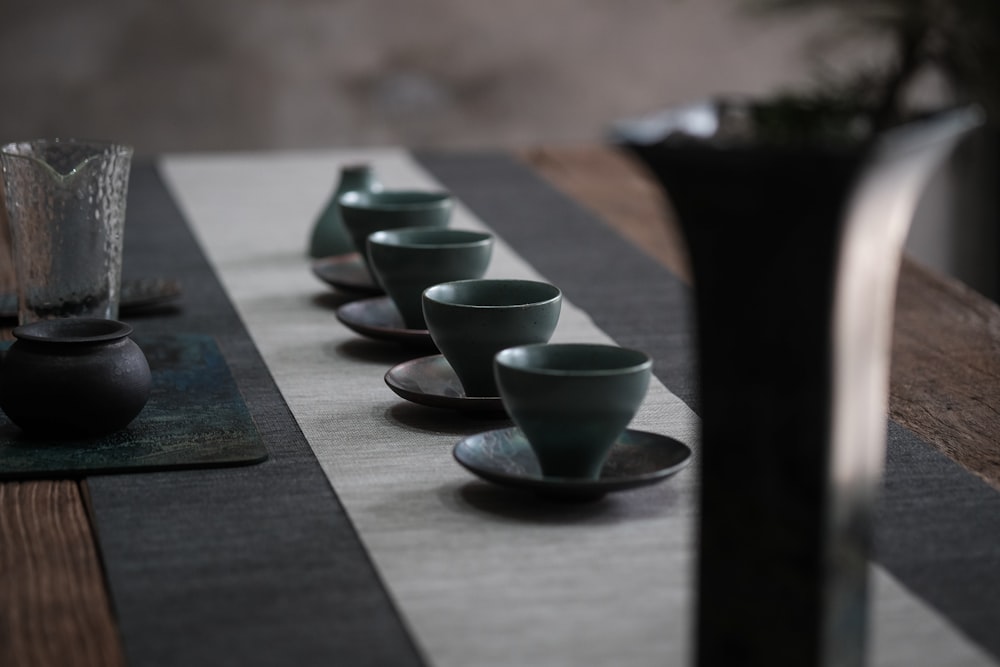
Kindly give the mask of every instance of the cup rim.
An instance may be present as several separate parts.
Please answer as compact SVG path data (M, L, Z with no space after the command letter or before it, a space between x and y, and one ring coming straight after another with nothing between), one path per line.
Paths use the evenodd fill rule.
M535 343L515 346L499 351L494 357L495 364L499 367L525 373L544 376L573 377L595 377L625 375L650 370L652 366L652 359L650 355L638 349L603 343L549 343ZM602 353L620 355L623 363L596 368L561 368L553 366L531 364L527 363L530 355L541 352L561 352L569 350L589 350Z
M369 235L367 239L368 243L385 247L425 249L475 247L493 242L493 234L483 231L430 226L413 226L379 230ZM419 241L421 236L434 237L439 237L440 240Z
M55 137L57 138L40 138L8 142L0 146L0 155L5 159L15 159L33 162L46 169L53 175L61 179L68 179L80 172L83 167L94 160L107 156L131 159L135 149L130 145L112 141ZM92 153L81 160L70 170L64 173L56 170L45 160L33 153L50 146L65 146L91 149Z
M55 138L39 138L6 142L0 145L0 153L11 157L28 158L34 157L18 151L30 148L35 149L60 145L80 147L86 147L103 150L108 150L117 155L131 155L135 149L130 145L114 141L72 138L53 137Z
M52 343L81 343L110 341L127 337L133 333L133 327L126 323L110 319L78 317L40 320L13 328L12 335L17 339L31 342Z
M541 306L551 304L560 300L562 296L561 290L553 284L543 281L525 279L479 278L444 282L427 288L422 292L422 299L447 307L478 309L488 310L493 309ZM457 287L474 283L479 284L517 284L530 286L549 292L547 297L508 304L486 304L445 300L439 298L439 293Z
M340 195L337 199L339 205L344 208L362 211L394 211L419 210L449 206L453 198L450 192L441 190L397 189L381 189L379 190L351 190Z

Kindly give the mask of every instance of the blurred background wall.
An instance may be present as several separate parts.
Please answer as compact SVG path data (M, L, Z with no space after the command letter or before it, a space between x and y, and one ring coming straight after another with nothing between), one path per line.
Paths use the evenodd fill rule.
M820 55L828 55L836 23L831 15L750 15L743 0L0 0L0 141L54 136L111 139L134 145L138 155L175 152L400 145L417 148L502 148L601 141L612 120L725 93L766 94L814 82ZM915 257L992 295L996 278L996 231L955 227L948 187L937 184L911 234L909 250Z
M737 0L70 0L5 0L0 15L0 139L9 140L44 136L104 137L134 144L138 152L383 145L430 147L490 147L600 140L609 121L722 92L762 93L807 80L811 66L803 51L818 21L785 16L779 20L748 16Z

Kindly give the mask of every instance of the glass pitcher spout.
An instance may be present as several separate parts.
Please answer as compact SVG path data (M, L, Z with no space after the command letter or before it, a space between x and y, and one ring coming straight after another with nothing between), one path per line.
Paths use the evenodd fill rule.
M2 150L12 159L20 158L29 162L34 163L37 167L60 181L70 179L88 170L101 168L102 162L109 159L131 159L133 149L130 146L103 142L84 141L71 139L52 139L9 143Z
M17 284L20 323L60 317L86 316L113 319L117 318L126 204L132 153L132 147L116 143L78 140L44 139L10 143L0 147L0 158Z

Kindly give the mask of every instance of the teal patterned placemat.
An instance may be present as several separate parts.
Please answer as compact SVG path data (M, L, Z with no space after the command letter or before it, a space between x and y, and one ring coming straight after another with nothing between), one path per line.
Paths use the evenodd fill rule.
M29 438L0 412L0 479L71 477L96 474L133 472L160 469L208 467L257 463L267 459L267 452L224 358L212 337L200 335L173 335L135 338L147 357L152 371L153 383L150 399L142 411L128 427L112 434L79 441Z

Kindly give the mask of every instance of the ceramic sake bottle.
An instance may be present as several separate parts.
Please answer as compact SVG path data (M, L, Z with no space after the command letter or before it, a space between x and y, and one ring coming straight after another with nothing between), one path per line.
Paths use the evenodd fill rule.
M337 203L338 198L344 193L355 190L376 191L382 189L372 167L366 164L343 166L336 187L314 224L309 243L309 255L313 258L325 257L346 254L355 251L355 247L342 221Z

